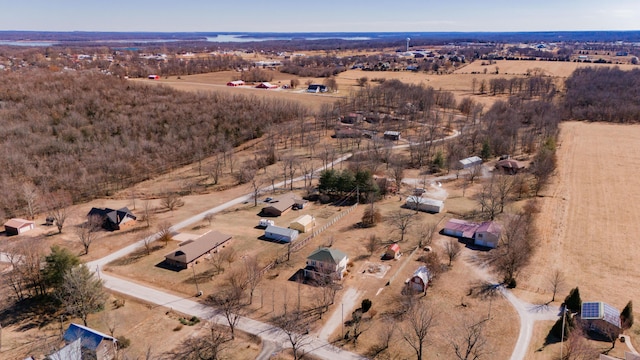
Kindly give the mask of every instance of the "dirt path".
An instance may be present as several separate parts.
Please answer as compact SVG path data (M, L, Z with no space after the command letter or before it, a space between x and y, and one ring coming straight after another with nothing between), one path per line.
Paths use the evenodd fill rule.
M344 319L344 313L348 317L355 308L357 301L363 292L352 288L347 288L339 302L342 306L336 306L333 312L320 331L318 335L319 339L327 341L337 328L341 326Z

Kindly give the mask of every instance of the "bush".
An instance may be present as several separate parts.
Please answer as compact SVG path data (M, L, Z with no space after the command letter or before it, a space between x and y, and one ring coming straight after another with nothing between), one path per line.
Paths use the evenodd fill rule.
M505 279L505 284L507 288L511 289L516 288L517 284L516 279L512 277L513 278L507 279Z
M131 342L130 339L129 339L124 336L119 336L121 337L117 337L118 344L118 348L121 349L125 349L130 346Z
M362 312L363 313L367 313L370 309L372 305L372 301L368 299L364 299L361 304Z

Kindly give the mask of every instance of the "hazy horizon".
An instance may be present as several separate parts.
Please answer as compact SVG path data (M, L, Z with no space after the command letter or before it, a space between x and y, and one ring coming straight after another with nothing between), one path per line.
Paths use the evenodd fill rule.
M372 0L365 3L326 0L321 4L281 0L244 2L241 7L235 4L189 0L178 3L162 0L113 1L109 3L81 2L66 0L55 1L34 0L27 2L14 2L4 5L0 17L0 31L46 31L59 32L76 31L99 32L233 32L274 33L337 32L534 32L559 31L631 31L639 29L637 21L640 16L640 8L636 0L620 0L614 3L604 3L593 0L572 0L557 2L542 0L532 3L515 3L504 0L489 0L482 2L471 0L460 0L455 3L429 3L411 0L396 6L377 0Z

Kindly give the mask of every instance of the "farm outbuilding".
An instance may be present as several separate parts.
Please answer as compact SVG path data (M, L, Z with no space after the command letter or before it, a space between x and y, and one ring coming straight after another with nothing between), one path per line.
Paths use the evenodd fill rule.
M215 231L211 231L192 241L187 241L181 244L177 250L165 256L166 263L174 267L182 269L186 269L190 267L199 259L215 250L220 246L230 240L232 236Z
M268 82L263 82L256 86L256 88L265 89L276 89L279 87L276 85L274 85Z
M411 278L407 279L406 283L407 290L415 292L424 293L428 289L429 283L431 279L431 275L429 271L426 266L420 266L414 273Z
M474 238L474 244L480 246L492 248L497 248L500 239L502 228L498 223L492 221L488 221L480 224L475 231Z
M270 224L265 230L264 236L268 239L273 240L280 242L289 243L293 241L298 237L299 233L297 230L275 226Z
M388 260L391 259L395 259L399 257L400 255L400 249L399 244L395 243L386 248L383 258Z
M433 213L439 213L443 211L444 207L444 201L429 198L416 196L409 196L406 200L406 207L412 209L416 209L422 211Z
M467 169L472 167L481 165L482 164L482 160L480 157L476 156L472 156L461 160L460 159L457 165L459 169Z
M35 222L19 218L13 218L8 221L4 224L6 235L9 236L18 235L33 229L35 228Z
M234 87L241 86L245 85L245 82L241 80L235 80L227 83L227 87L228 86Z
M401 136L401 133L397 131L385 131L383 135L383 138L387 140L390 140L395 141L400 140Z
M292 221L289 227L291 229L297 230L298 232L303 233L311 231L315 226L316 225L316 221L314 217L310 215L304 215Z
M463 220L455 219L448 220L443 229L443 234L460 238L473 239L474 235L476 231L479 226L479 224Z

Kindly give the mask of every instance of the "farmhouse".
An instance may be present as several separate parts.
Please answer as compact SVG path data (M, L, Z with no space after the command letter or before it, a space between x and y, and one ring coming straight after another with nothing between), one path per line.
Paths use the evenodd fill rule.
M182 269L186 269L192 266L194 262L215 250L221 245L230 240L232 236L221 233L217 231L211 231L192 241L187 241L181 244L177 250L165 256L166 263L171 266Z
M347 264L349 260L347 255L343 252L341 250L328 248L318 248L307 257L306 266L304 270L304 275L306 278L310 278L318 280L323 279L341 280L346 270Z
M480 224L476 230L474 236L474 244L479 246L483 246L491 248L496 248L498 245L502 229L498 223L490 221L488 221Z
M425 293L429 285L431 279L431 275L428 269L424 266L420 266L414 273L411 278L407 279L405 283L407 290L414 292Z
M364 118L362 114L356 113L349 113L349 114L342 116L340 120L342 123L349 124L356 124L362 122Z
M128 226L134 224L137 218L130 211L127 207L123 207L123 208L116 210L108 208L92 208L87 215L89 219L93 217L100 219L101 225L104 228L110 231L119 230L124 226Z
M473 240L474 245L492 248L496 248L498 245L502 229L498 223L490 221L481 223L468 222L468 221L456 219L449 219L442 230L443 234L464 239Z
M386 248L383 258L384 259L389 260L398 258L400 255L400 249L399 244L395 243Z
M501 170L506 174L514 175L518 173L520 171L524 169L524 165L521 163L515 160L511 159L504 159L498 161L495 166L496 169Z
M78 324L72 323L63 335L63 338L68 345L79 339L81 340L81 348L88 352L97 360L110 360L115 358L117 347L117 339L87 327Z
M269 206L262 208L262 213L266 216L280 216L292 209L292 207L296 204L298 200L293 193L289 193L276 198L271 201Z
M395 141L400 140L401 136L401 133L397 131L385 131L383 135L383 138L389 140Z
M472 167L477 166L482 164L482 160L480 157L476 156L472 156L458 161L457 167L460 169L467 169Z
M621 332L620 312L615 308L603 302L582 302L580 317L587 325L589 330L594 331L607 336L612 336L616 339Z
M13 218L8 221L4 224L6 235L9 236L18 235L33 229L36 227L34 222L19 218Z
M227 83L227 87L228 86L234 87L241 86L245 85L245 82L241 80L235 80Z
M316 225L316 221L314 217L310 215L303 215L292 222L289 227L291 229L297 230L299 233L303 233L311 231L315 226Z
M275 226L276 225L269 225L265 230L264 236L268 239L286 243L289 243L293 241L298 237L299 233L297 230Z
M444 208L444 201L429 198L414 196L409 196L406 200L406 207L412 209L416 209L422 211L433 213L440 213Z
M263 82L256 86L256 88L265 89L275 89L279 87L276 85L271 84L268 82Z

